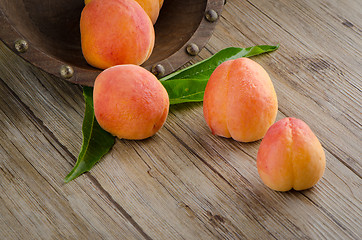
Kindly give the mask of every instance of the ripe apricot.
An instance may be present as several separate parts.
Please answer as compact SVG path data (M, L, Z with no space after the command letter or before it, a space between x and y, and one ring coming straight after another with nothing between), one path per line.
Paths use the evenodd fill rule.
M147 138L155 134L163 125L166 120L169 108L169 99L166 90L157 78L153 74L141 67L136 65L119 65L107 69L98 75L95 81L93 93L94 107L95 116L99 124L103 129L120 138L137 140Z
M264 136L268 128L274 123L276 116L278 107L277 98L272 82L264 68L254 61L247 58L241 58L227 61L218 66L212 74L208 82L205 90L203 108L205 119L213 134L229 138L231 137L237 141L248 142L259 140Z
M102 69L121 64L133 64L140 65L148 59L152 52L154 46L155 36L153 25L149 17L138 3L133 0L91 0L84 8L82 12L80 22L81 42L83 55L88 63L93 66Z
M153 24L155 24L159 15L160 10L162 5L161 4L159 0L136 0L141 6L143 8L150 18Z
M287 191L291 189L302 190L310 188L318 182L324 173L326 163L324 151L318 139L306 123L301 120L294 118L284 118L271 126L263 139L259 148L257 156L257 166L259 174L263 182L269 187L274 190L281 191Z
M163 0L134 0L138 2L148 15L151 19L152 23L155 24L157 20L159 13L160 10L163 4ZM92 0L84 0L85 5L89 3Z
M164 0L159 0L159 5L161 10L162 5L163 7Z

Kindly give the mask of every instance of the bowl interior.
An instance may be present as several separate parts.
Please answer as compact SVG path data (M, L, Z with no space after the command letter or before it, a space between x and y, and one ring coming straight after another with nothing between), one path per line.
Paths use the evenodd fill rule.
M17 31L21 35L35 48L54 58L74 66L87 69L93 69L84 59L81 51L79 25L80 14L84 6L84 0L59 0L53 1L31 0L0 0L0 6L3 10L10 23ZM160 61L168 57L181 48L190 38L196 30L200 23L203 17L207 2L204 0L165 0L163 8L161 10L159 18L155 26L156 39L153 53L150 58L144 65L151 65Z

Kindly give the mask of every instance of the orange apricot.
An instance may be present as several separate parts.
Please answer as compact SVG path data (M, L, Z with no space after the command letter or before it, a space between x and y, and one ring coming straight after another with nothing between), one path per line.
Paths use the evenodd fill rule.
M126 64L112 67L105 70L99 74L95 81L93 93L94 107L95 116L99 124L103 129L120 138L137 140L147 138L155 134L163 125L167 118L169 107L169 100L168 95L165 89L158 79L150 72L139 66Z
M291 189L300 190L304 190L312 187L320 180L324 172L326 163L324 151L318 139L306 123L301 120L294 118L284 118L271 126L267 132L260 145L257 156L257 166L258 172L263 182L269 187L274 190L281 191L287 191Z
M243 142L251 142L261 139L265 134L268 128L274 123L278 108L277 97L271 80L264 68L254 61L247 58L241 58L227 61L218 66L212 74L208 82L205 90L203 108L205 119L213 134L228 138L232 137L235 140Z
M149 17L138 3L133 0L91 0L84 8L81 15L80 24L82 52L87 62L93 66L102 69L121 64L133 64L140 65L148 59L152 52L154 46L155 36L153 25Z
M158 0L134 0L138 2L148 15L151 19L152 23L155 24L159 15L160 10L161 6L160 1Z
M163 5L164 1L164 0L159 0L159 4L160 10Z
M152 23L155 24L157 20L159 13L160 10L163 4L163 0L134 0L138 2L148 15L151 19ZM89 3L92 0L84 0L85 5Z

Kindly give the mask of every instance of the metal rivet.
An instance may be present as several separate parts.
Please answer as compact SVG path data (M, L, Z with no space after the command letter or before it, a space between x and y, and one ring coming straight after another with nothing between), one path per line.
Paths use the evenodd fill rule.
M187 53L192 56L196 56L199 52L200 51L198 46L196 44L192 43L188 45L186 49Z
M158 78L163 77L165 74L165 69L163 65L159 64L156 64L152 67L151 72Z
M215 10L211 9L207 11L206 10L205 17L206 17L207 21L211 22L215 22L218 18L218 14Z
M71 66L67 65L62 65L60 69L60 74L62 78L67 79L71 78L73 76L74 72L73 68Z
M14 42L14 46L17 52L22 53L26 52L28 49L28 44L26 40L22 39L18 39Z

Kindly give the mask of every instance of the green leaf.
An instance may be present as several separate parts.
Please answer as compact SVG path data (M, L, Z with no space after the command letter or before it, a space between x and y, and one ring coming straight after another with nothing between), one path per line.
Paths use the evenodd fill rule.
M104 155L111 149L115 142L115 138L109 133L102 129L98 123L94 115L93 100L93 88L89 87L83 87L83 93L84 97L86 106L82 129L83 135L83 143L76 163L74 167L64 180L67 183L76 178L83 173L89 171L101 158Z
M163 85L169 94L170 104L176 104L188 102L196 102L203 101L204 91L208 80L217 66L226 61L243 57L250 57L265 53L274 51L278 49L279 45L275 46L265 45L256 46L247 48L237 48L233 47L222 50L211 57L200 62L178 71L165 77L160 80Z

